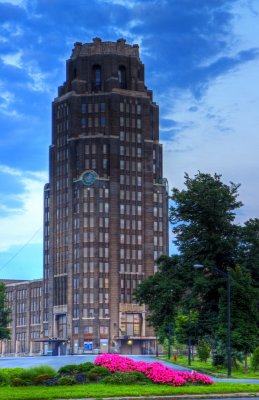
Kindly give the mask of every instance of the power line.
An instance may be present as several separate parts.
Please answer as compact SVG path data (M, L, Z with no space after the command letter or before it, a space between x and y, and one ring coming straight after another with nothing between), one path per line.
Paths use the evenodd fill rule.
M23 249L27 247L27 246L34 238L42 228L41 226L39 229L37 229L29 240L14 254L0 269L1 272L5 267L11 263L11 260L12 262L14 258L21 253Z

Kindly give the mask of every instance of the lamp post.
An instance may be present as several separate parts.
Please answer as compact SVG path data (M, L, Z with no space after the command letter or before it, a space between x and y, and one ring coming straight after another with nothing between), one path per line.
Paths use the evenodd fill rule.
M204 265L200 264L194 264L193 267L197 269L202 268L209 268L224 276L226 278L227 284L227 363L228 377L232 376L231 375L231 334L230 336L231 328L231 313L230 309L231 299L231 291L230 280L230 276L229 272L225 272L218 269L217 267Z

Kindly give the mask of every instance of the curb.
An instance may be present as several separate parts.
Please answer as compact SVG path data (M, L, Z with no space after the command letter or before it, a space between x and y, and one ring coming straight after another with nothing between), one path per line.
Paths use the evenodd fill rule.
M171 400L192 399L215 399L213 398L220 399L245 398L250 398L259 399L259 393L228 393L224 394L210 394L184 395L150 396L143 396L121 397L95 397L87 398L89 397L81 398L59 399L56 400L99 400L97 399L104 400L168 400L173 399Z

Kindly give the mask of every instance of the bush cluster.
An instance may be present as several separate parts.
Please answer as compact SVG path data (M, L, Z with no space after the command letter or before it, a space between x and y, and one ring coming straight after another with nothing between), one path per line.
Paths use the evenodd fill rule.
M42 366L23 369L23 368L13 368L0 369L0 386L21 386L40 385L51 386L62 385L69 386L77 384L84 384L90 382L98 382L104 378L111 374L108 368L94 365L93 363L87 362L78 365L74 364L62 366L58 371L48 366Z
M209 378L196 372L191 373L175 371L157 362L149 363L134 361L128 358L113 354L105 354L97 357L94 364L89 362L77 365L66 365L62 367L57 371L51 367L47 366L42 366L24 369L20 368L12 369L0 369L0 386L22 386L39 385L54 386L58 385L71 386L77 384L86 384L92 382L102 382L106 384L147 384L151 382L163 384L168 384L176 386L187 384L209 384L213 383Z

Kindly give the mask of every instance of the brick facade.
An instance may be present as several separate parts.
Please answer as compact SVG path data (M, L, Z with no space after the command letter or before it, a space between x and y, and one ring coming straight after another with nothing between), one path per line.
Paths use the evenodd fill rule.
M144 66L139 57L138 45L127 45L123 39L113 42L103 42L97 38L91 43L76 43L66 67L66 80L58 90L58 96L52 103L52 140L49 157L50 179L44 190L44 275L42 285L41 330L41 350L46 353L51 351L58 354L92 352L150 353L155 351L155 338L152 330L146 323L146 308L134 303L133 293L137 284L155 271L155 259L161 254L168 254L168 221L167 188L162 169L162 146L159 142L159 110L144 82Z

